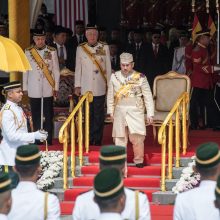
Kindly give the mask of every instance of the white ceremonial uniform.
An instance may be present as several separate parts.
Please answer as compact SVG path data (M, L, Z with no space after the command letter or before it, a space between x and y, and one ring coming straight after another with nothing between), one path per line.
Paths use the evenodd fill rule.
M31 220L44 220L44 213L45 197L45 193L42 191L37 189L37 185L33 182L27 181L23 181L18 183L18 185L16 189L12 190L12 206L9 214L8 215L8 219L11 220L22 220L26 219ZM60 207L58 199L55 195L49 194L48 197L47 219L48 220L56 220L60 219Z
M220 215L219 210L215 207L214 203L215 197L215 193L216 181L205 180L201 182L199 187L190 190L177 195L176 202L175 200L174 215L174 220L208 220L206 219L214 220L218 220L220 219Z
M111 79L110 79L108 87L107 102L107 113L114 116L113 128L112 137L125 137L125 127L128 125L129 133L134 134L146 135L145 117L144 112L145 114L145 107L147 111L147 117L151 117L154 116L154 105L152 95L149 84L148 84L147 79L143 74L133 71L133 73L128 76L124 76L121 71L117 71L111 75ZM116 101L117 97L115 97L120 89L125 85L131 85L131 87L126 87L129 88L120 92L119 96L118 101Z
M4 214L0 214L0 220L7 220L8 219L6 215Z
M93 220L99 218L100 214L100 211L98 205L94 202L93 197L94 199L94 193L92 190L90 191L82 194L77 197L73 211L72 218L73 216L73 220ZM122 213L121 212L122 219L124 219L135 220L135 216L136 212L135 207L136 203L135 202L135 191L132 190L127 188L124 188L126 197L125 207ZM139 220L149 220L151 219L149 203L146 195L145 194L140 192L139 195Z
M116 213L101 213L98 219L96 220L123 220L123 219L120 214Z
M94 96L101 96L106 94L106 83L102 75L99 71L96 65L89 56L83 49L82 46L84 45L86 49L87 49L92 53L94 57L100 64L105 72L105 73L107 80L110 78L111 74L111 65L109 49L108 45L105 44L98 41L96 45L92 47L87 44L89 43L84 43L77 47L76 56L75 78L75 87L81 87L81 94L85 94L88 90L92 92Z
M133 146L134 156L133 160L135 164L143 163L144 159L144 140L146 135L145 114L145 108L147 111L147 117L154 117L154 106L152 94L146 77L142 74L134 71L127 76L123 75L121 71L117 71L111 75L108 87L107 102L107 113L114 117L112 133L112 136L116 145L123 146L127 146L128 141L128 137Z
M15 103L8 100L7 100L6 104L2 107L1 114L1 124L2 134L3 138L0 144L0 165L5 165L14 166L15 162L16 149L21 145L23 145L36 142L35 141L35 137L33 132L29 133L28 134L27 126L27 122L26 117L21 107L20 107Z
M185 59L185 46L181 47L179 47L174 49L174 54L173 59L172 70L178 73L185 74L186 74Z
M32 68L32 70L28 71L27 72L23 74L23 91L28 91L28 96L32 98L38 98L45 97L52 97L53 95L53 91L52 87L45 76L42 70L38 65L35 60L32 56L30 52L31 47L27 49L26 48L25 53L29 61ZM51 71L51 73L55 82L55 90L58 91L59 89L59 83L60 75L59 64L57 54L57 52L55 48L49 46L45 46L45 48L37 51L44 61L48 66L49 71Z

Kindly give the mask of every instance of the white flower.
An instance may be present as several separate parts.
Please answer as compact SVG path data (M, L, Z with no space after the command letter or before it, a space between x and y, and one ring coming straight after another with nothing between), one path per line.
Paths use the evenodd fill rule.
M188 190L193 188L199 184L200 180L200 174L194 172L193 167L195 164L195 156L192 157L193 161L194 162L188 163L188 167L184 168L182 171L182 172L181 176L179 180L176 184L172 189L172 193L173 192L177 194Z
M39 178L37 182L37 185L39 189L46 190L52 187L54 183L54 178L58 176L59 176L60 173L63 166L63 152L61 151L51 151L47 152L41 152L41 159L40 163L42 168L42 174Z

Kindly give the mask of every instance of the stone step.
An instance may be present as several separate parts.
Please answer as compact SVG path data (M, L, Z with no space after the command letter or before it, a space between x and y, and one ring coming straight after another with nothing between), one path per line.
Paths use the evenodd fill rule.
M181 157L180 160L180 167L187 167L188 165L189 162L190 164L193 160L192 161L191 157ZM174 157L174 165L176 160Z
M63 177L58 177L54 179L54 185L53 189L63 189ZM72 177L68 177L68 188L72 187L73 182L73 178Z
M182 173L182 170L186 167L180 167L178 168L174 167L173 170L173 179L179 179Z
M164 205L166 204L173 205L175 202L176 194L175 194L171 191L161 192L163 191L157 191L159 192L154 192L152 195L152 199L153 203L160 205Z
M61 220L72 220L72 216L70 215L64 215L66 216L61 216Z
M165 182L166 186L166 190L171 191L173 190L171 189L175 186L179 179L172 179L170 180L166 180L166 184Z

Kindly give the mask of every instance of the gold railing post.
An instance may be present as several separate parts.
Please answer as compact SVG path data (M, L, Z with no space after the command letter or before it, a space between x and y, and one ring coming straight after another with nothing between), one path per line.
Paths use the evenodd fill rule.
M183 135L183 155L187 154L186 153L187 145L187 139L186 134L187 136L186 128L187 130L186 125L186 94L183 99L182 106L183 104L183 110L182 119Z
M63 150L64 150L63 155L63 188L66 189L67 189L68 185L68 153L67 155L68 142L67 138L68 136L68 132L67 128L68 130L67 126L64 131L64 136L63 147L64 145Z
M173 161L173 125L172 118L171 116L169 123L169 133L168 148L168 179L172 179L172 175Z
M162 156L161 161L162 165L161 174L161 191L165 192L166 190L165 180L166 178L166 130L164 130L162 136Z
M70 128L71 136L71 171L72 177L75 177L75 128L74 117L71 121L71 130Z
M85 107L85 145L86 153L90 152L89 151L89 119L90 121L89 116L89 97L86 98Z
M176 118L175 122L176 121L175 130L175 134L176 150L176 161L175 165L178 169L180 166L180 123L179 108L177 108L176 114Z
M81 167L83 163L83 138L82 133L83 135L82 128L82 106L80 106L78 113L78 140L79 156L79 163Z

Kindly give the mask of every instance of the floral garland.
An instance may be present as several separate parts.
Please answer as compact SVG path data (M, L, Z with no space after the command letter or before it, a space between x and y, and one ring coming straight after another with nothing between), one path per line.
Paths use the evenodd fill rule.
M47 151L49 152L44 151L42 152L41 153L41 158L40 163L42 170L41 174L37 182L37 187L42 190L46 190L52 188L54 185L54 178L58 177L62 169L63 165L63 152L61 151Z
M200 181L200 174L194 172L193 167L195 164L195 156L192 157L193 161L190 163L188 163L188 167L184 168L182 171L182 172L181 176L179 180L176 184L172 189L172 192L176 194L187 191L190 189L194 188L199 185Z

